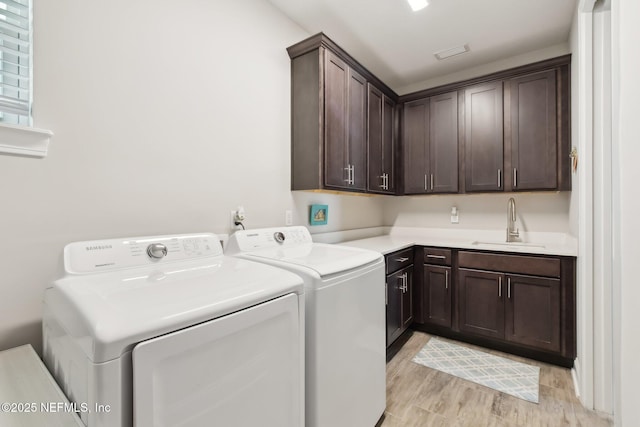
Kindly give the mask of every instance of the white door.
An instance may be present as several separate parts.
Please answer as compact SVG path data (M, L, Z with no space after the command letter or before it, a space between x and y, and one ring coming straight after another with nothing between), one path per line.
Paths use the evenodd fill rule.
M304 326L299 323L298 295L290 294L271 301L204 323L138 344L133 351L134 427L216 426L227 427L302 427L304 416L303 346Z

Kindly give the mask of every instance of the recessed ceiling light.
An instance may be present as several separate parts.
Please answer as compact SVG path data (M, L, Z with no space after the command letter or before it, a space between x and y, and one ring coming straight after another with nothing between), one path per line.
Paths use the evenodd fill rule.
M424 8L429 4L427 0L407 0L410 6L414 12L420 10Z
M434 56L439 60L441 60L464 53L471 51L467 43L464 45L460 46L448 49L447 49L434 53Z

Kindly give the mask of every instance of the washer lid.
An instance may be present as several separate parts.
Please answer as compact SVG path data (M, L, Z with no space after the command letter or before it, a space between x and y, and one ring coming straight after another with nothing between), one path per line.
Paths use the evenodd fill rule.
M94 363L101 363L119 357L139 342L234 312L289 293L303 294L302 278L282 269L231 257L219 256L141 268L120 270L102 273L66 277L55 282L45 293L45 307L47 315L54 316Z
M269 259L312 269L317 272L320 276L325 276L350 270L382 259L382 255L376 252L362 249L329 244L317 243L307 243L298 245L279 247L270 247L243 254L249 257L254 257L260 259Z

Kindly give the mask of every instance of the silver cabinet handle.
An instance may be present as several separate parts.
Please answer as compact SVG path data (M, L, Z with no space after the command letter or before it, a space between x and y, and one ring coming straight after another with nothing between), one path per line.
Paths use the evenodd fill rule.
M430 174L430 189L433 190L434 186L434 181L433 174Z
M409 260L409 258L407 257L399 257L401 258L396 258L395 261L400 262L404 262Z
M424 178L424 190L426 191L428 190L427 185L427 176L425 173Z
M446 256L442 255L437 255L427 254L428 259L429 258L440 259L446 259Z
M347 170L348 174L346 181L348 185L353 185L354 183L354 166L350 164L349 163L347 168L342 168L345 170Z
M404 289L405 294L408 290L408 273L405 272L403 275Z
M389 178L388 173L385 173L385 189L388 190L389 190Z
M407 280L407 273L404 273L398 278L402 280L401 281L400 290L404 293L406 293L408 289Z
M351 171L351 179L350 184L353 185L355 184L355 165L350 165Z
M382 175L378 177L381 178L382 182L382 185L381 183L380 188L385 189L385 174L382 174Z
M447 270L445 270L445 289L448 289L449 273L449 271Z
M501 187L502 179L502 173L501 169L498 169L497 174L497 185L499 189Z
M502 298L502 290L501 292L502 286L502 278L500 275L499 280L499 298Z
M517 168L514 168L513 171L513 187L517 187Z
M511 278L509 278L507 279L508 283L508 299L511 299Z

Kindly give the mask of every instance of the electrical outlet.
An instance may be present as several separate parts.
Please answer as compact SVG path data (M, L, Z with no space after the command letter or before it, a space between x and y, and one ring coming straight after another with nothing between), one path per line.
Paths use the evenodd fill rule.
M457 207L453 206L451 210L451 223L454 224L458 224L459 222L459 212L457 208Z
M285 225L287 225L288 226L293 225L293 215L291 210L285 210Z

